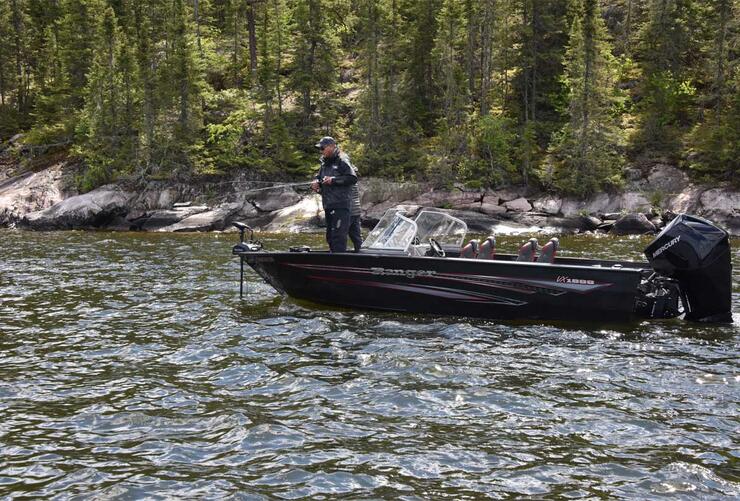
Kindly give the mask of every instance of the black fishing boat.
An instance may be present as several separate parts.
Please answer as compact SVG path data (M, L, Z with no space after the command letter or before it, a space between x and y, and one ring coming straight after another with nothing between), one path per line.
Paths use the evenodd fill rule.
M625 322L641 318L670 318L684 314L687 320L706 322L731 322L731 265L728 233L708 221L694 216L680 215L665 228L645 250L647 262L596 260L557 256L558 240L554 238L539 250L535 239L531 239L515 254L497 254L493 235L482 242L470 241L465 245L466 223L441 211L425 208L412 220L398 210L389 210L369 235L360 253L333 253L295 246L284 252L265 252L248 226L235 222L242 236L232 252L241 259L242 284L245 263L281 294L330 305L366 309L503 319L583 320Z

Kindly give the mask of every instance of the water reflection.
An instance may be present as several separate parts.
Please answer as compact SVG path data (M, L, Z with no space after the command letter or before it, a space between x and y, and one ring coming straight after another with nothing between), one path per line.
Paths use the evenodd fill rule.
M69 233L44 234L3 231L0 257L0 492L5 496L198 497L297 498L301 497L460 498L543 496L547 497L734 498L740 495L737 452L740 323L710 328L677 320L638 323L626 326L492 321L353 311L282 299L256 276L248 274L248 296L238 299L238 265L228 253L234 236ZM564 255L638 259L646 239L563 237ZM734 254L734 312L740 311L738 253ZM515 248L523 236L500 237L499 246ZM267 237L267 246L282 247L281 236ZM319 245L320 236L303 235L303 243Z

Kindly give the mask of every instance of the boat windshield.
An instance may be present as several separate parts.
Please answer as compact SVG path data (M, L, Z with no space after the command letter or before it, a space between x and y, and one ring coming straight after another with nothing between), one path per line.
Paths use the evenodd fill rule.
M401 209L389 209L383 216L365 240L363 247L371 249L399 250L408 252L412 246L427 245L432 237L442 246L461 246L467 231L466 223L443 212L426 209L421 211L414 220L409 219Z
M415 222L404 216L404 211L397 209L391 209L386 212L364 242L363 247L374 249L400 250L405 251L414 239L417 231L417 226Z
M429 239L434 238L442 247L448 246L461 247L467 232L467 224L461 220L443 212L428 209L424 209L419 213L415 219L417 226L417 236L418 242L423 244L428 243Z

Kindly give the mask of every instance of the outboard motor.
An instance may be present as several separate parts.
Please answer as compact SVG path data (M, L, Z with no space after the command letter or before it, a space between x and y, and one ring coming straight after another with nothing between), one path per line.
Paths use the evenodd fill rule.
M645 250L646 257L657 274L673 279L678 283L685 312L685 319L700 322L732 322L731 305L732 286L731 281L731 254L728 233L703 218L683 214L678 216L667 226Z

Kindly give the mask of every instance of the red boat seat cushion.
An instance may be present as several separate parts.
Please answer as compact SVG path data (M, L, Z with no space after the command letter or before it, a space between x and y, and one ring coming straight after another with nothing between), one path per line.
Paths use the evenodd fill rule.
M475 258L478 256L479 248L479 244L477 240L472 240L461 249L460 256L462 258Z
M485 259L489 260L494 259L495 255L495 236L489 236L482 242L480 246L478 255L478 259Z
M559 249L559 240L556 238L552 238L548 243L543 246L540 254L538 258L537 257L537 262L546 263L553 263L558 249Z
M516 261L523 262L531 262L535 261L537 249L538 249L538 243L535 238L531 238L528 242L521 246L521 248L519 249Z

